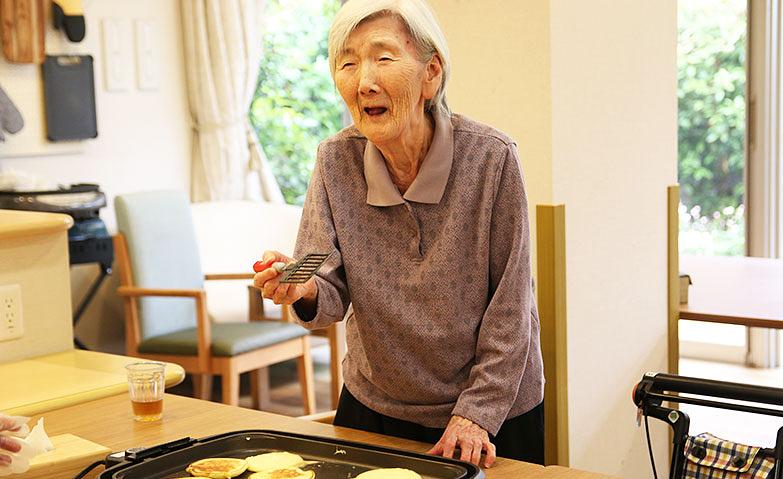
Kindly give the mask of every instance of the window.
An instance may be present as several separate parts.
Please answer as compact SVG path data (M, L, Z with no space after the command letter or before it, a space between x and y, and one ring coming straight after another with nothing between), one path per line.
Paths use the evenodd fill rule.
M678 170L681 195L680 214L680 253L687 255L746 255L745 175L746 155L746 98L748 18L747 0L683 0L678 3ZM681 356L744 363L747 352L747 331L742 326L680 321Z
M685 0L678 3L679 38L678 43L678 132L679 180L681 191L680 222L680 250L682 254L745 255L745 156L746 94L747 0Z
M680 253L685 254L706 254L780 257L783 250L783 174L781 148L781 72L781 0L684 0L678 3L679 19L678 66L679 70L679 167L681 190ZM683 356L741 362L761 367L772 367L779 363L780 335L772 330L680 321L681 352Z
M251 106L250 117L262 146L287 203L301 205L304 200L308 182L312 172L318 143L343 128L343 104L331 80L328 63L327 41L328 29L340 5L340 0L268 0L267 7L264 58L261 65L257 90Z

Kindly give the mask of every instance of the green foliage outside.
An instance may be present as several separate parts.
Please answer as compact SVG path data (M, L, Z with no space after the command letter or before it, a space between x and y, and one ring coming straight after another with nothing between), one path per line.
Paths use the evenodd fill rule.
M746 0L684 0L679 2L678 79L679 180L683 205L680 209L681 229L681 251L687 253L738 255L744 254L744 162L746 57L747 23Z
M745 217L744 204L736 208L729 206L720 211L713 212L710 216L701 215L698 205L689 211L685 205L681 203L679 209L679 220L680 224L679 247L681 253L693 255L724 256L741 256L745 254Z
M302 205L313 168L318 142L342 129L342 102L331 80L327 58L327 39L328 29L340 5L339 0L268 0L267 7L264 52L256 94L251 106L250 117L286 201L290 204Z

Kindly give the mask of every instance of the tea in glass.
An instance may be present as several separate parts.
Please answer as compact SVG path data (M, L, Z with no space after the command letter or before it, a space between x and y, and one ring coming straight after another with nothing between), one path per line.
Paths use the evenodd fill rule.
M156 421L162 418L163 404L163 397L165 386L165 364L154 362L141 362L126 365L130 398L135 420L145 422Z

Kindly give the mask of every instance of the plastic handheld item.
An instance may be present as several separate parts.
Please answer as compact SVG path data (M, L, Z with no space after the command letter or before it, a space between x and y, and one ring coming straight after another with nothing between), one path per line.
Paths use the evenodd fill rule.
M257 261L253 266L253 270L257 273L269 268L273 268L279 273L284 271L285 267L291 265L291 266L296 264L296 262L292 261L288 263L282 262L275 262L274 258L266 261Z
M268 260L264 262L260 261L256 261L253 266L253 268L254 272L258 273L268 268L272 265L273 261L273 258L272 260Z

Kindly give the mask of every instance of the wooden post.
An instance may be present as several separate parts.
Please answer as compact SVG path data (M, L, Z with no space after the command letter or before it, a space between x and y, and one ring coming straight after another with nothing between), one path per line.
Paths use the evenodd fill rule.
M541 329L541 343L546 383L545 390L545 465L569 466L568 409L567 336L566 311L566 284L565 205L538 205L536 209L537 221L537 281L536 285Z
M679 185L667 186L668 222L668 243L667 247L668 265L667 287L668 299L668 372L672 374L679 374L679 336L678 332L680 299L679 282L679 248L678 244L679 224L678 208L679 204Z

